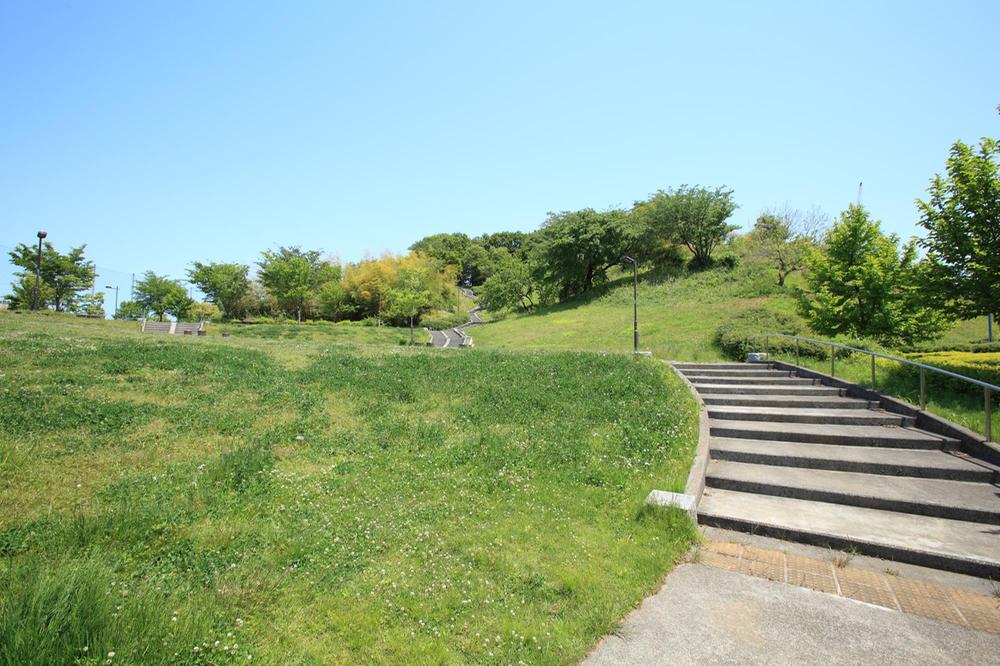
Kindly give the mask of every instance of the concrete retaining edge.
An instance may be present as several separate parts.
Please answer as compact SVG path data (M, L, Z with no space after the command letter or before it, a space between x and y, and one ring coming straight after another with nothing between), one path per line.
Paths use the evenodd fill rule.
M699 405L699 419L698 440L690 471L685 485L684 494L692 497L694 506L693 515L697 515L697 508L702 498L706 484L705 477L710 454L710 429L707 408L701 396L690 381L670 362L663 361L686 386Z

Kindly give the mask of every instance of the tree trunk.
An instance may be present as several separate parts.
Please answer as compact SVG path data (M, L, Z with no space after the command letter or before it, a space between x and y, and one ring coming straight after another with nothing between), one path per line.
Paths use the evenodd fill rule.
M412 346L414 343L413 317L411 314L409 318L410 330L410 345Z

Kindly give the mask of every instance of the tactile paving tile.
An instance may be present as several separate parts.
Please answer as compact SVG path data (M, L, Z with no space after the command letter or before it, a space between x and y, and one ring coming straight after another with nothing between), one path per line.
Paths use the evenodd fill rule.
M762 549L747 545L743 548L743 554L740 566L740 571L747 574L772 580L784 582L785 578L784 553L780 551Z
M886 575L858 568L846 567L835 571L839 583L842 596L897 610L899 609L894 597L893 591L886 580Z
M987 596L964 591L952 589L948 592L959 611L971 628L1000 635L1000 596Z
M813 559L796 555L786 554L787 570L787 582L791 584L809 588L815 590L833 594L837 594L837 586L832 569L832 565L828 562Z
M719 542L709 541L702 545L702 551L708 551L735 558L739 558L742 548L742 544L729 542Z
M1000 635L1000 596L980 594L910 579L897 575L854 567L836 567L830 562L737 543L708 542L701 547L700 562L705 565L805 587L824 592L842 596L904 612Z
M966 624L956 608L947 588L915 580L898 577L888 577L891 586L899 602L901 609L905 612L957 624Z
M699 557L699 563L715 568L735 572L740 570L740 561L737 557L733 557L712 551L705 550L700 552Z

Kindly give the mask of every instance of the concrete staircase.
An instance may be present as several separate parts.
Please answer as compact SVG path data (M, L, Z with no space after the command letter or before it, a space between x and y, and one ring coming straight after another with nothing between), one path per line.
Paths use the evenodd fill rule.
M683 363L674 366L691 382L704 400L710 421L710 460L706 470L705 491L697 512L701 524L755 533L1000 580L1000 474L995 466L958 452L959 441L914 428L913 418L881 410L878 404L847 397L839 390L764 364L711 364Z

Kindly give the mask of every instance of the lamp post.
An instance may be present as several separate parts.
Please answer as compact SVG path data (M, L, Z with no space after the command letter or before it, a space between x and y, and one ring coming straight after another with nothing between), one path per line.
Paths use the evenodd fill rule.
M38 311L39 301L40 271L43 238L47 237L47 232L43 231L37 231L38 243L38 248L36 260L35 280L33 304L32 310Z
M631 257L626 255L622 257L622 259L631 263L633 267L633 317L634 339L634 353L638 353L638 343L639 339L637 319L637 261Z
M119 290L119 286L114 286L106 285L104 289L114 289L115 293L115 303L113 313L113 318L115 318L117 314L118 302Z

